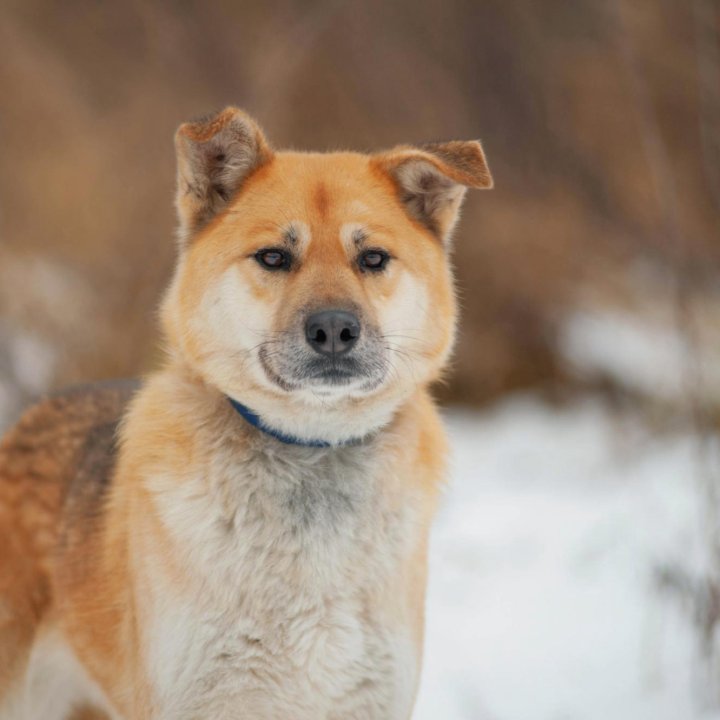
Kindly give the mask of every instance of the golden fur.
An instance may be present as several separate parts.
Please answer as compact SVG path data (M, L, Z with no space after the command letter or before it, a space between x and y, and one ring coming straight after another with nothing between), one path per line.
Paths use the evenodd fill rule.
M54 398L30 410L0 446L0 719L126 718L135 720L195 718L395 719L410 716L416 691L422 647L428 533L444 471L445 439L428 388L444 367L454 339L456 307L447 255L450 237L466 187L491 187L490 174L477 141L401 148L378 154L274 152L254 120L233 107L215 116L181 126L177 133L180 251L175 275L161 307L168 360L134 395L130 386L85 390ZM302 330L309 314L328 308L355 313L362 327L349 370L340 378L335 354L315 373L319 360L308 347ZM284 443L250 425L230 407L227 397L242 401L276 431L299 439L325 441L329 448ZM263 267L258 254L268 248L288 261L281 271ZM362 265L367 253L384 252L387 262L379 272ZM119 448L115 454L115 426L120 417Z

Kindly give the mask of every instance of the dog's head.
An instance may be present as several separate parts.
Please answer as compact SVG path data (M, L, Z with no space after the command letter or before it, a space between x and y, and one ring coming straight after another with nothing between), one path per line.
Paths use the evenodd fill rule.
M446 361L453 342L456 310L448 253L449 240L467 187L490 188L492 181L480 144L474 141L399 148L377 154L273 152L256 122L239 110L230 107L212 118L182 125L176 135L181 251L177 271L163 306L163 320L171 348L210 384L255 410L268 423L291 435L339 441L362 435L386 423L398 405L419 387L435 379Z

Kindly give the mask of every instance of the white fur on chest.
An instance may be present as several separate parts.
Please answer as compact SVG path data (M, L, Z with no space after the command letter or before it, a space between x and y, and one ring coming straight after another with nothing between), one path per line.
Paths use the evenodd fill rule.
M416 541L413 502L399 503L388 490L393 478L383 477L383 468L364 447L329 451L283 446L270 440L238 461L232 445L220 445L204 475L191 468L184 478L155 477L148 484L155 493L157 507L180 554L191 581L179 591L164 580L162 557L146 557L146 574L153 579L147 622L147 664L163 718L232 718L357 719L407 718L415 689L417 663L408 628L385 615L381 598L395 592L399 563Z

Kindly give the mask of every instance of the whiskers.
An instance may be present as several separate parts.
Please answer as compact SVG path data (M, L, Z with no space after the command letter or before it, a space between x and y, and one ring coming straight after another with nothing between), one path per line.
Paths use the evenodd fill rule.
M422 339L412 335L401 333L386 333L379 335L384 351L384 361L391 376L398 381L402 381L402 374L409 373L414 383L419 383L418 371L420 366L433 359L433 355L427 342ZM408 340L412 343L407 343L401 348L396 340Z
M410 341L410 343L406 343L402 349L405 351L427 359L431 359L430 345L425 339L405 333L394 333L383 333L378 336L384 343L386 347L390 347L394 350L398 349L399 341Z
M319 359L307 348L303 338L294 330L258 331L258 342L234 353L234 360L238 366L238 372L244 372L254 362L258 362L269 380L287 390L306 390L320 406L332 403L345 385L351 395L375 392L380 386L395 385L419 384L426 380L428 364L435 360L435 352L427 341L410 333L379 333L368 330L364 341L351 356L338 363L338 371L341 375L335 378L329 366L326 379Z

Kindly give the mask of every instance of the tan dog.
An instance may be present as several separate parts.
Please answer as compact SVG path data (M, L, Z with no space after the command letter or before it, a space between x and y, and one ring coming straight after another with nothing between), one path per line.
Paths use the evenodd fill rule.
M176 135L181 246L176 272L161 309L168 361L136 391L132 383L79 389L49 399L29 410L0 446L0 719L42 720L101 717L141 720L239 719L328 720L409 718L416 693L422 648L428 531L444 473L445 438L427 388L445 365L453 342L456 311L447 247L466 187L489 188L491 179L480 144L474 141L399 148L379 154L273 152L253 119L231 107L211 119L182 125Z

